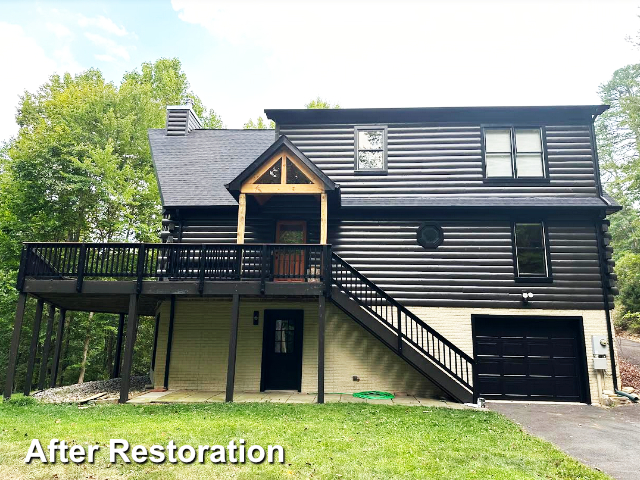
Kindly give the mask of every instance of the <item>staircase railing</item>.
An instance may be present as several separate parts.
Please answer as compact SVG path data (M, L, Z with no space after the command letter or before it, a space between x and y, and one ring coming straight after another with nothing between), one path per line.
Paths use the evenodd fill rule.
M363 308L389 328L395 331L398 339L397 350L402 355L403 343L407 343L420 353L428 358L463 385L472 391L472 385L474 361L470 356L461 350L388 294L340 257L333 252L332 257L332 283L349 296Z

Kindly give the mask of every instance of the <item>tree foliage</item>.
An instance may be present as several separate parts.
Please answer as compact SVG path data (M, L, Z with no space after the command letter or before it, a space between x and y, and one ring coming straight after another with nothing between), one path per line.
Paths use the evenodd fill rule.
M0 352L5 355L13 323L16 295L14 287L22 241L158 241L161 224L161 206L147 136L148 129L165 127L167 105L182 104L185 98L193 99L193 107L207 128L220 128L223 121L211 110L206 110L199 97L193 93L179 59L164 59L143 63L140 68L125 74L119 84L106 81L99 69L91 69L77 75L53 75L35 92L24 92L20 99L16 120L20 127L17 136L0 149L0 308ZM86 381L108 377L112 364L116 322L115 315L97 314L89 321L89 313L75 312L66 319L65 344L69 346L61 364L61 380L74 384L81 368L83 348L86 338L90 341L84 377ZM135 370L141 373L148 369L153 322L143 320L138 338ZM27 357L28 335L23 335L18 373L18 383L22 381ZM24 331L29 331L35 306L29 302ZM7 356L0 356L0 378L5 376Z
M306 109L338 109L341 107L337 104L332 105L329 101L324 100L319 96L312 100L308 103L304 105Z

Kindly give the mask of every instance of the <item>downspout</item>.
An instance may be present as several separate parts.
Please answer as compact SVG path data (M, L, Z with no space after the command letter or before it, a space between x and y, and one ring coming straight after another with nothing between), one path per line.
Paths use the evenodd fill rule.
M607 278L606 265L607 261L604 249L602 230L602 218L595 223L597 237L597 241L603 298L607 328L609 347L609 351L611 359L612 377L614 391L618 389L616 365L614 346L613 331L610 312L610 306L607 285ZM595 130L595 120L599 114L592 115L592 121L590 127L590 138L594 161L594 170L598 196L606 205L610 204L604 199L600 175L599 160ZM602 217L606 216L606 211L604 211Z

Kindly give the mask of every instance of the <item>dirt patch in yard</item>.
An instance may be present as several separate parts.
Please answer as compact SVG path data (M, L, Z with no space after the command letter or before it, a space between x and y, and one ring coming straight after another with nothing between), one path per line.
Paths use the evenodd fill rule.
M47 403L76 403L101 393L105 393L105 395L99 397L98 400L115 400L119 398L121 381L120 378L102 381L95 381L43 390L34 394L32 397ZM145 390L145 385L149 384L150 380L148 376L133 376L131 380L129 399Z

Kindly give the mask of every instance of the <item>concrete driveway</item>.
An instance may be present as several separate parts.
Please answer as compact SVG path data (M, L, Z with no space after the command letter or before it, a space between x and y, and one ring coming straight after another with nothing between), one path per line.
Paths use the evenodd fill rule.
M628 339L617 337L616 340L618 349L618 353L619 357L624 358L628 362L635 366L640 367L640 342L634 341Z
M605 472L616 479L625 480L638 477L640 470L640 404L630 405L607 409L589 405L524 403L501 403L489 402L488 408L503 414L523 427L529 433L542 438L554 444L561 450L584 463Z

